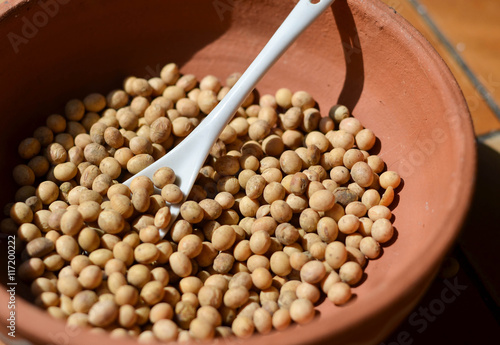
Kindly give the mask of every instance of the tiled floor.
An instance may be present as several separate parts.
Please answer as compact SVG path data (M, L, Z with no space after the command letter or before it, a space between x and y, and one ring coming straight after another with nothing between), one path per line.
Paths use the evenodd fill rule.
M497 104L497 112L500 99L500 66L498 58L500 51L500 22L498 18L500 11L500 2L496 0L482 0L478 1L462 0L420 0L421 4L426 7L429 15L435 20L436 24L452 44L481 84L490 94L492 98ZM466 97L469 101L469 106L474 116L478 118L476 129L476 133L481 134L486 131L498 128L500 122L492 120L487 114L477 111L476 106L473 102L475 95L465 93Z
M475 1L465 0L382 0L388 5L392 7L421 32L425 36L447 63L461 87L468 104L474 124L476 135L482 135L500 129L500 111L496 104L496 115L481 93L481 87L488 93L492 102L498 104L500 100L500 65L497 58L500 54L500 21L496 19L500 13L500 2L496 0L479 0Z
M500 274L497 268L500 263L496 248L500 241L500 203L497 196L500 192L500 98L500 20L500 0L382 0L412 24L425 36L447 63L462 89L470 110L478 143L478 172L476 182L476 191L468 218L461 235L449 257L460 265L457 273L445 278L441 276L436 279L421 302L403 323L383 344L387 345L406 344L496 344L500 333ZM451 285L455 286L456 295L450 303L444 303L443 294Z

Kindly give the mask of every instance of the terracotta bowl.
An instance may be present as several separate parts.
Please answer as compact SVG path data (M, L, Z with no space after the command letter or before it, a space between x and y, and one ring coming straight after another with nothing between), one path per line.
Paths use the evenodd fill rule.
M380 141L380 153L390 170L397 170L403 178L394 210L396 239L384 247L382 257L367 264L365 281L354 289L355 298L342 308L325 301L319 306L317 319L304 326L293 326L285 331L236 341L240 344L301 344L308 343L375 344L383 340L411 311L433 278L443 257L456 238L468 207L474 179L475 151L471 120L460 89L446 65L426 40L398 14L378 0L354 1L338 0L289 50L258 85L259 93L274 93L278 87L309 91L319 103L324 116L335 103L346 104L365 126L374 130ZM141 1L49 0L43 8L37 1L17 1L0 5L0 130L2 205L13 199L14 188L11 179L11 168L17 163L16 150L20 138L27 137L50 113L61 112L66 100L93 92L106 92L120 86L123 78L131 74L146 77L156 76L165 63L176 62L182 67L181 72L199 75L214 74L223 80L232 72L244 70L293 7L295 1L258 0L254 1L219 0L208 1L156 0ZM19 283L16 301L16 335L41 344L131 344L135 341L112 340L107 335L66 328L63 322L55 320L23 298ZM6 323L8 295L4 284L0 289L1 301L0 311L2 323ZM2 270L6 270L6 255L1 255ZM3 284L8 275L1 273Z

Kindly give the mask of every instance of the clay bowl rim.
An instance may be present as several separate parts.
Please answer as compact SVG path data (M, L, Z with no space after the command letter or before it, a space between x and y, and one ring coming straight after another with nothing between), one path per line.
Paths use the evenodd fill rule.
M445 62L422 34L407 21L386 5L380 1L369 1L370 4L359 4L359 6L372 6L371 15L380 14L387 15L392 23L386 27L393 35L400 36L394 32L398 29L412 38L412 43L419 46L418 53L428 57L428 65L433 67L439 74L435 79L440 79L448 104L455 113L460 114L462 130L459 134L463 143L463 153L464 161L468 163L460 173L457 186L465 186L461 191L461 196L453 201L452 208L458 216L452 217L443 225L442 232L450 236L437 236L435 241L430 247L426 248L426 256L418 258L418 265L412 266L413 274L408 276L404 284L395 287L391 292L392 299L379 298L380 292L375 290L370 297L360 317L360 313L346 313L346 317L340 322L345 328L337 327L333 330L329 329L331 319L321 318L314 321L315 333L307 332L308 325L293 328L285 333L279 332L261 338L263 343L269 343L288 333L293 332L296 337L292 343L320 341L352 330L371 318L375 317L381 310L389 308L393 304L407 299L407 289L412 286L421 285L423 290L436 272L437 266L453 243L458 235L470 205L476 170L476 161L475 138L468 108L459 86ZM22 317L17 320L16 328L31 339L46 342L52 340L48 338L48 326L52 327L55 334L67 334L68 330L64 321L46 318L48 314L22 298L18 298L16 302L20 311L33 317ZM106 335L92 333L83 329L74 344L83 344L93 340L98 341L107 341L113 343L136 344L134 340L127 341L111 339ZM5 17L13 15L32 1L28 0L14 0L10 8L0 14L0 20ZM247 340L237 340L238 343L250 343L259 336L254 336ZM0 296L8 298L7 290L1 289ZM403 312L401 319L410 311L407 307ZM43 323L34 321L45 319Z

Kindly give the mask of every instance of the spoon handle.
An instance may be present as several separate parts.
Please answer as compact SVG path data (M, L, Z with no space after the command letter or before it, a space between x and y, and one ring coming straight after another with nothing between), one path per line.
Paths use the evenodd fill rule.
M239 107L265 74L286 50L307 27L323 12L335 1L333 0L300 0L288 16L254 60L222 100L191 134L198 133L204 137L204 141L208 143L214 143L224 128L229 122ZM197 141L197 148L202 149L197 135L190 135L193 141ZM211 145L207 145L207 156L211 146Z
M202 166L213 144L245 99L264 75L284 52L311 23L335 1L333 0L300 0L251 64L225 96L202 122L181 142L167 154L169 160L189 160L192 165L183 164L180 168L193 170L195 177ZM165 163L160 159L142 171L137 175L150 175ZM181 178L179 182L182 191L190 191L194 182L193 178ZM177 175L183 177L189 176L189 171L179 171L174 169Z
M177 183L184 194L188 195L202 166L206 159L213 144L248 95L254 88L258 82L283 53L308 26L327 8L332 4L335 0L300 0L285 20L252 63L226 95L202 122L183 140L167 154L135 175L136 176L143 175L151 177L158 168L165 166L171 166L178 177ZM123 183L129 186L133 177ZM178 212L174 206L171 212Z

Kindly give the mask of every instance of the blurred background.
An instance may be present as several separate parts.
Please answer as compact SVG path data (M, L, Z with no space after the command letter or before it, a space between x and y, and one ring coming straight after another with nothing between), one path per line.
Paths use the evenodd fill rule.
M381 0L407 20L424 35L446 62L461 88L470 110L477 140L477 168L476 189L469 214L460 236L444 263L440 273L431 286L423 299L397 330L380 345L439 344L472 345L498 344L500 329L500 258L496 251L500 243L500 52L500 0Z

